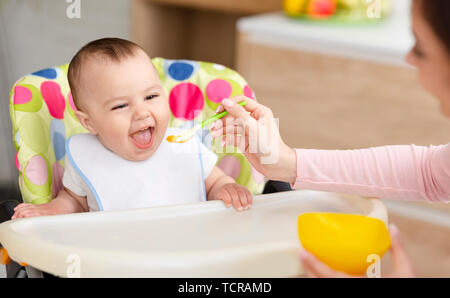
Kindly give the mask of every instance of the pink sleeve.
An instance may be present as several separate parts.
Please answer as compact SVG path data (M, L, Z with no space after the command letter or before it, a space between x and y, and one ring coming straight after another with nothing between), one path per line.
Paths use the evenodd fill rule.
M307 189L355 194L383 198L409 200L421 200L450 202L450 144L440 146L423 147L414 145L406 146L388 146L357 150L318 150L296 149L297 159L297 178L293 188L300 189Z

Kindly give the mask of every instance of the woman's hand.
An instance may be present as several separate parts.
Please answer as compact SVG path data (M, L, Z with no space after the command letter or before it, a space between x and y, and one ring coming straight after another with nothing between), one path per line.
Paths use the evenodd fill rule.
M227 116L216 121L211 129L213 133L213 138L224 137L224 144L237 147L246 157L256 170L257 170L269 179L289 182L294 183L297 175L296 156L295 151L286 145L282 140L280 136L277 124L270 109L245 96L238 96L231 99L224 99L216 112L221 112L225 108L229 113ZM235 103L237 103L245 100L247 104L243 107Z
M412 265L400 240L399 232L396 226L392 225L390 226L391 244L391 250L393 264L394 268L392 272L383 276L389 278L415 277L415 274ZM336 278L357 277L366 277L364 276L354 276L333 270L310 253L304 250L300 251L300 259L306 274L309 277L324 277L328 278L332 277Z

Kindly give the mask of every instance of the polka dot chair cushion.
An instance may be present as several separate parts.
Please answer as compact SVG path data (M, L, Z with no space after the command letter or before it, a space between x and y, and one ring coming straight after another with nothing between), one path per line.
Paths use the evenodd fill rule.
M72 99L67 79L68 64L57 67L45 69L25 76L15 83L10 93L10 114L16 151L15 163L19 173L19 184L24 202L36 204L48 203L62 188L62 178L64 171L65 141L72 135L87 132L76 119L74 112L76 108ZM158 72L169 99L169 105L172 115L169 126L174 127L191 127L194 122L203 120L213 115L220 101L224 98L242 94L254 99L254 94L243 78L233 70L217 64L184 60L170 60L154 57L153 62ZM261 193L264 185L264 177L253 169L245 157L234 148L227 148L226 152L231 149L234 153L223 153L224 149L218 140L212 141L208 130L199 131L203 143L218 155L218 166L240 184L245 186L255 194Z

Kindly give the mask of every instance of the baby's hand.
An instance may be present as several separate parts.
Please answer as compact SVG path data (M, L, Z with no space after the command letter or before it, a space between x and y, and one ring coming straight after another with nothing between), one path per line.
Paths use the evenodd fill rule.
M55 214L51 207L48 206L48 204L35 205L27 203L22 203L15 207L14 210L15 212L11 219L22 218L40 216L51 215Z
M217 194L216 199L224 201L226 207L229 208L232 204L235 209L239 211L246 210L251 207L253 201L253 197L248 189L238 184L234 183L228 183L221 187Z

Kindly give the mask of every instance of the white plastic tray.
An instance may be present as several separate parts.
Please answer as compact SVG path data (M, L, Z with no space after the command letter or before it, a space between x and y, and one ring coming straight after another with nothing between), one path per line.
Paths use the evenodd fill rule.
M43 271L59 276L104 277L287 277L301 275L302 271L298 257L300 245L297 234L297 216L303 213L316 211L361 214L378 218L387 223L387 212L382 202L376 199L368 199L311 191L294 191L254 197L253 207L247 212L236 212L233 208L227 209L219 201L114 212L100 212L29 218L10 221L0 224L0 242L8 251L12 259L25 263Z

